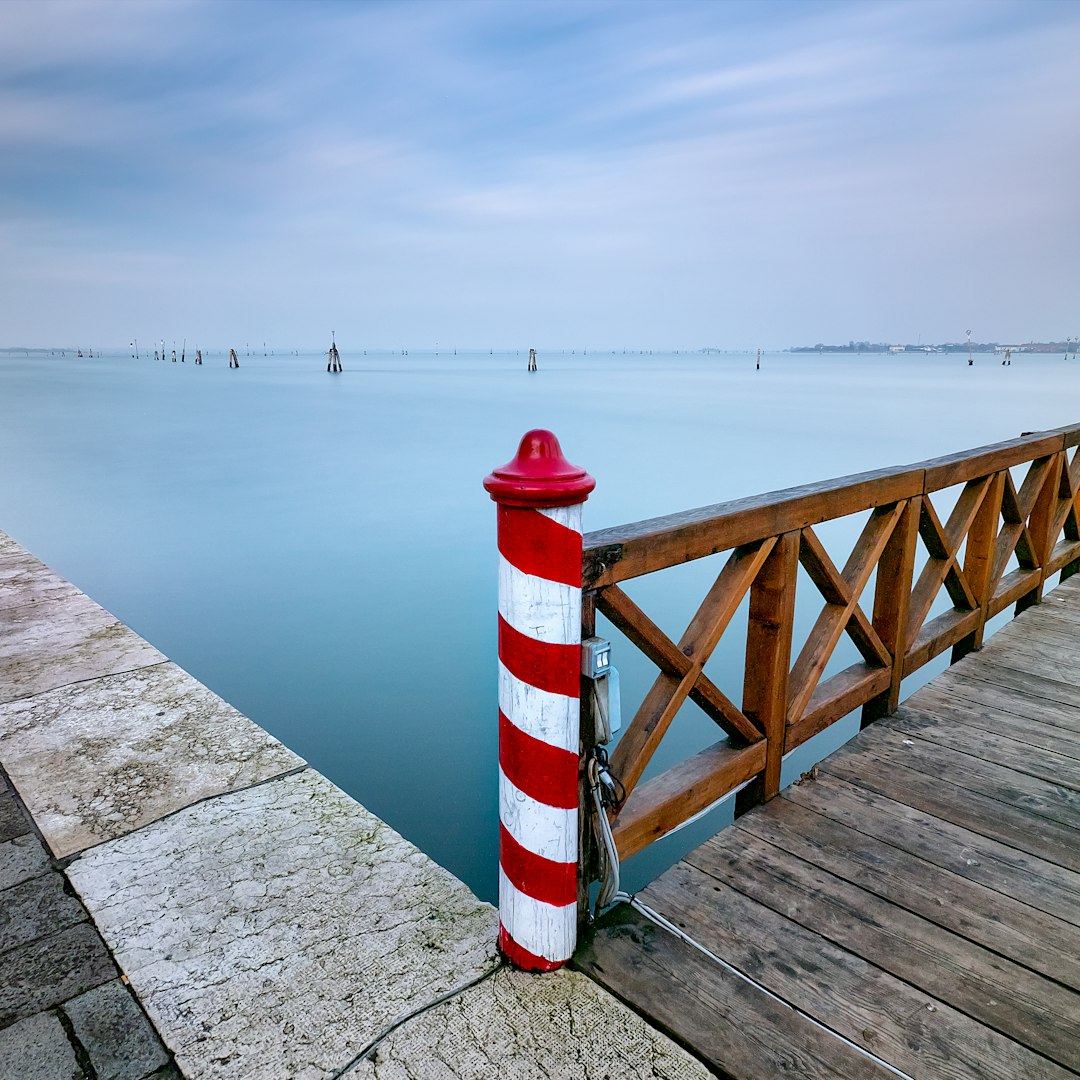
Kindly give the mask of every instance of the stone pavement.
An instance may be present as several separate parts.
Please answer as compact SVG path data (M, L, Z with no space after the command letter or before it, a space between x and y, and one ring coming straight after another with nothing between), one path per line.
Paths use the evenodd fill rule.
M12 940L0 962L0 1080L173 1077L189 1080L327 1080L344 1076L382 1080L606 1080L705 1080L705 1067L583 975L569 971L533 977L507 970L496 953L497 913L403 837L0 532L0 764L47 844L44 850L5 788L12 833L0 846L0 931Z
M0 1079L8 1080L175 1080L180 1076L142 1008L121 976L85 908L68 888L64 874L55 868L4 777L0 774Z

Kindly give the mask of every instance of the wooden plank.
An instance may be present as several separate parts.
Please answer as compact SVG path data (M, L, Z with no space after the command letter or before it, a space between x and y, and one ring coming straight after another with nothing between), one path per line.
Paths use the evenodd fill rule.
M1056 590L1044 596L1044 601L1039 610L1035 625L1045 625L1061 632L1067 632L1075 638L1080 634L1080 611L1066 601L1056 597Z
M908 676L971 632L979 625L981 615L978 610L968 611L960 611L954 609L943 613L926 623L912 642L904 659L903 670L904 677Z
M1048 574L1056 573L1065 566L1073 563L1080 558L1080 541L1066 539L1057 542L1050 554L1047 569Z
M1037 910L992 889L928 863L888 843L870 837L789 800L781 798L740 819L736 827L858 887L1073 989L1080 990L1080 927Z
M942 782L937 776L920 770L919 763L912 755L879 757L861 754L844 747L819 764L819 770L918 809L976 833L1080 873L1080 831L1037 815L1019 806L1009 805L981 792Z
M1080 657L1080 649L1074 635L1069 634L1063 639L1061 635L1061 623L1057 624L1058 632L1054 633L1055 624L1050 621L1032 617L1022 621L1016 621L1002 627L996 636L998 641L998 651L1006 654L1010 659L1016 656L1029 654L1032 659L1059 665L1064 674L1070 675Z
M910 498L922 491L923 470L908 467L879 470L796 487L588 533L584 536L583 585L587 587L603 586L812 525L843 516Z
M889 760L940 778L943 782L995 798L1004 804L1021 807L1042 818L1080 829L1080 792L1018 772L1010 768L920 737L914 730L919 718L915 715L910 733L904 730L907 707L902 705L893 717L886 718L861 733L850 745L860 744L862 750L882 760Z
M743 713L766 734L767 752L764 774L756 783L744 791L737 807L739 811L754 802L773 797L778 791L786 731L788 683L800 541L799 533L789 532L780 537L754 582L751 590L747 637L743 700Z
M984 700L973 700L965 693L966 683L961 683L957 689L951 689L955 684L942 681L939 677L905 701L907 706L939 721L939 726L962 725L966 732L984 732L1016 744L1012 752L1023 756L1028 748L1061 756L1074 762L1074 768L1080 768L1080 725L1075 714L1069 709L1075 727L1047 723L1016 714L996 705L988 704L986 698L1001 703L1003 694L990 687L980 695ZM1044 710L1052 710L1062 718L1066 707L1043 705ZM1000 760L992 755L986 755L988 760Z
M963 723L956 719L944 719L907 702L896 715L883 721L882 726L924 741L936 747L945 747L970 756L978 761L993 763L1018 774L1039 779L1060 789L1065 793L1071 792L1070 801L1075 803L1077 822L1080 827L1080 760L1027 744L1016 739Z
M1068 705L1080 709L1080 688L1049 676L1015 667L1007 663L1008 657L996 652L970 655L956 669L958 673L1016 691L1037 698Z
M986 1025L1067 1068L1080 1069L1080 1010L1075 992L997 954L785 852L737 827L694 850L685 861L712 877L787 916L814 933L932 995Z
M766 760L766 746L763 741L738 750L726 742L720 742L683 761L639 786L631 793L611 825L621 860L626 859L716 802L736 787L762 771Z
M704 953L659 927L624 904L604 916L574 958L575 965L708 1064L720 1075L738 1080L760 1080L765 1077L794 1076L815 1080L872 1080L892 1078L896 1075L756 986L711 960Z
M887 691L891 684L892 674L890 668L872 667L864 663L857 663L819 683L801 720L788 727L784 752L789 752L839 719Z
M781 797L910 854L921 860L1022 902L1029 907L1080 927L1080 874L935 816L819 769L814 779L790 785Z
M640 894L645 903L660 911L706 948L754 978L766 988L850 1040L865 1047L909 1076L956 1080L1062 1079L1070 1074L1043 1057L985 1027L955 1009L813 933L684 862L667 871Z
M969 480L999 472L1031 460L1053 454L1064 446L1064 437L1059 434L1032 433L1028 436L933 459L920 463L925 471L925 492L931 493Z
M989 617L992 617L1016 602L1022 597L1038 587L1041 575L1038 569L1029 570L1018 568L1001 577L988 606Z
M1011 667L1060 682L1070 684L1075 687L1080 687L1080 671L1074 666L1075 660L1071 662L1064 660L1059 649L1043 646L1027 638L1021 639L1010 641L1008 650L995 654Z
M1030 693L1025 693L985 676L993 671L989 667L974 674L969 670L959 673L954 669L946 669L933 682L938 690L980 705L999 713L1007 713L1011 720L1028 720L1037 722L1040 726L1074 734L1080 730L1080 707Z

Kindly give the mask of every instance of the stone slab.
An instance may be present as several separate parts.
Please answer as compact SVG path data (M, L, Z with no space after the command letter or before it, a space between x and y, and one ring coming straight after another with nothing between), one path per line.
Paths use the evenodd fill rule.
M0 954L85 920L87 916L79 901L64 890L65 879L60 872L52 872L23 882L0 892Z
M32 697L0 705L0 759L53 852L60 858L129 832L206 797L243 788L304 765L304 761L176 665L165 663L43 692Z
M78 589L28 553L9 554L0 554L0 610L5 612L13 608L52 601L72 599L80 594Z
M495 962L496 912L473 896L464 885L317 773L307 770L204 802L81 855L67 872L185 1077L312 1080L336 1075L388 1025L489 970Z
M0 790L0 844L19 836L25 835L31 832L31 828L25 817L22 810L14 796L9 790Z
M98 1080L141 1080L168 1064L168 1057L148 1019L129 991L118 979L98 987L65 1004L64 1011L70 1020L76 1036L86 1051Z
M19 883L49 872L51 868L51 864L38 838L31 833L0 844L0 890L6 889Z
M75 1052L60 1022L54 1014L41 1013L21 1020L0 1032L0 1076L7 1080L84 1080L85 1075L78 1063Z
M0 955L0 1026L52 1007L117 976L117 972L108 951L90 924L84 922Z
M7 533L0 531L0 558L21 554L27 554L26 549L24 548Z
M167 658L80 592L71 597L11 607L0 621L0 702L10 701L76 682L162 662Z
M712 1076L708 1069L586 977L568 969L540 977L505 969L447 1002L403 1024L346 1074L351 1080L448 1080L465 1077L471 1080L616 1080L706 1080Z

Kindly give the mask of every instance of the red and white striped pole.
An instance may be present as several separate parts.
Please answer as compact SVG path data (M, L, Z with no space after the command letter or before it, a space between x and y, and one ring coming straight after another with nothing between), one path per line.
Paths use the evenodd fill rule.
M531 971L550 971L563 965L574 952L577 930L578 786L581 613L582 505L596 484L584 470L567 462L553 433L538 428L523 436L516 458L485 477L484 486L498 505L499 589L500 926L499 949L513 965Z

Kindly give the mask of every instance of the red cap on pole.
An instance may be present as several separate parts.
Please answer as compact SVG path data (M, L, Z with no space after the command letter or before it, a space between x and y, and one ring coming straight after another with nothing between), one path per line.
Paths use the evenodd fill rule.
M567 461L554 434L546 429L534 429L523 435L516 457L487 476L483 484L495 502L510 506L551 508L572 505L585 501L595 486L595 479L583 469Z

